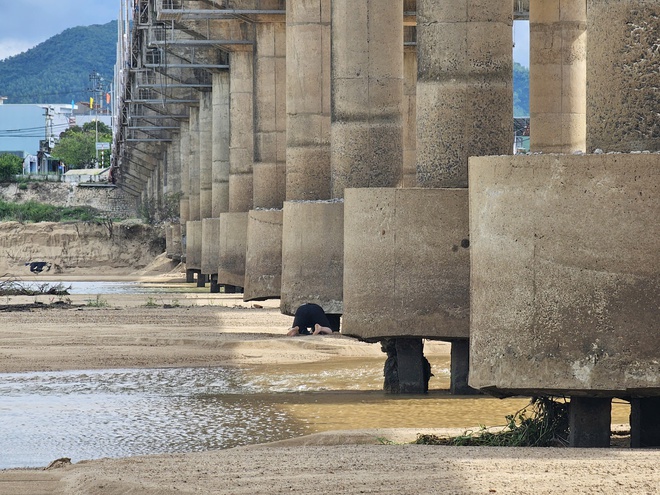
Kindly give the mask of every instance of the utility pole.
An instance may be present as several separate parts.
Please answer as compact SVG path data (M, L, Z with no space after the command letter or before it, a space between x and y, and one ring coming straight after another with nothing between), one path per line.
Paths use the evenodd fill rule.
M90 87L89 91L93 94L91 102L95 110L95 150L96 154L95 163L95 168L99 168L98 154L99 150L98 137L98 101L103 98L103 79L99 73L95 71L89 74ZM90 113L91 115L92 108L90 108ZM96 103L94 100L96 97Z

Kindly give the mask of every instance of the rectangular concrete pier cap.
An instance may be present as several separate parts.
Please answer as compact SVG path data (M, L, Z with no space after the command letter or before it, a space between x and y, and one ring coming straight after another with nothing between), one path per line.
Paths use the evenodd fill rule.
M201 264L201 272L206 275L213 275L217 274L217 269L219 265L220 255L220 225L221 223L219 218L206 218L202 220L202 241Z
M344 201L327 201L285 201L283 212L281 312L292 316L298 307L305 302L317 303L329 314L343 314L342 297L343 275L344 221Z
M244 301L272 299L280 297L281 285L282 257L282 232L283 210L279 209L265 209L263 210L251 210L248 214L247 245L245 271Z
M437 339L467 339L469 334L469 250L467 189L434 189L354 188L345 190L344 237L344 309L342 333L366 340L376 341L385 338L415 337Z
M660 290L660 154L545 155L470 158L471 311L470 348L471 362L470 385L502 392L597 397L656 396L660 387L660 349L658 333Z
M202 247L202 222L199 220L195 221L188 221L186 228L186 269L197 270L197 271L201 270Z
M237 212L235 213L224 213L220 214L220 262L218 268L218 284L223 285L232 285L238 287L244 287L245 283L245 266L247 239L247 230L248 212Z

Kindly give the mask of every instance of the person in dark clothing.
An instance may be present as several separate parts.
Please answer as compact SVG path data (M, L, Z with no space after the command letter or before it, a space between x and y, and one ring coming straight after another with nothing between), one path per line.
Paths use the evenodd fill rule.
M49 271L51 267L51 263L45 262L39 261L41 262L26 262L25 265L30 267L30 271L34 273L41 273L46 267L46 271Z
M288 336L307 335L332 334L333 330L331 325L322 307L313 303L306 303L297 308L295 314L293 324L287 333Z

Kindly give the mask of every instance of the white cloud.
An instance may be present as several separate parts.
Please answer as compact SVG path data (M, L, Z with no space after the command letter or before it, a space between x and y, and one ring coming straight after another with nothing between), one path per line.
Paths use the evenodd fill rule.
M9 39L2 39L0 42L0 61L11 56L16 55L25 51L35 46L35 43L23 40Z

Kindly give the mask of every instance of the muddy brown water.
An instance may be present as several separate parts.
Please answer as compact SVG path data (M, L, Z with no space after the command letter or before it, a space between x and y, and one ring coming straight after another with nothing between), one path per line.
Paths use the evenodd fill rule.
M449 395L449 361L445 358L433 360L429 394L421 396L395 396L382 393L383 358L344 358L318 363L248 366L241 368L191 368L131 369L0 374L0 469L20 467L41 467L60 457L70 457L74 463L86 459L166 453L203 451L280 440L323 431L374 428L412 428L416 429L463 428L504 425L506 416L514 413L529 403L529 398L497 399L485 396L457 397ZM77 288L86 294L141 291L132 284L114 283L96 283ZM612 414L613 424L628 423L629 408L628 404L614 403Z

